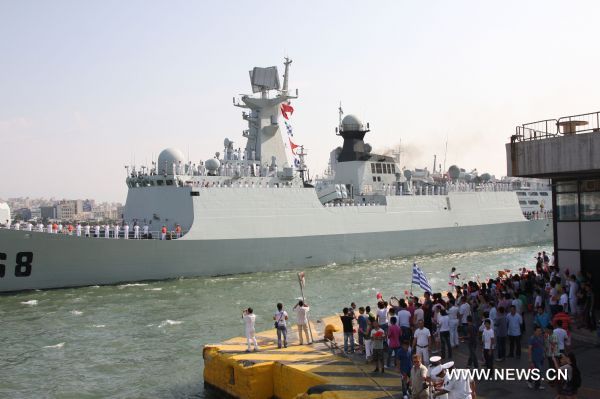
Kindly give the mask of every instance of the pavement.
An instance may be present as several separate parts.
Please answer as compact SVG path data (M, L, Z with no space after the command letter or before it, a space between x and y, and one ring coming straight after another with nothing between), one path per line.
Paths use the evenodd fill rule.
M579 390L577 398L582 399L600 399L600 348L597 344L596 335L586 330L577 330L573 332L572 345L567 351L575 354L582 379L582 385ZM476 386L477 398L497 398L510 397L510 399L530 398L534 395L541 399L549 399L556 398L557 391L545 382L542 383L544 390L536 390L530 389L525 381L477 381ZM532 323L530 317L526 317L527 330L522 338L522 359L508 358L501 362L494 362L494 367L498 369L514 368L519 369L525 369L529 368L527 353L527 341L532 332ZM453 349L453 358L444 360L443 362L453 360L456 368L467 368L468 350L467 345L461 343L458 348ZM353 360L357 362L364 362L364 355L354 353ZM480 355L479 363L480 367L485 363ZM434 353L429 356L440 355L440 353ZM477 349L480 354L481 346Z

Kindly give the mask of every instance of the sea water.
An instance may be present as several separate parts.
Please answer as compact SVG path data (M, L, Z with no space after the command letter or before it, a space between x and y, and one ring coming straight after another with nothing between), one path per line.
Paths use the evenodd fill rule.
M272 316L277 302L283 302L289 312L300 295L296 270L279 272L246 274L219 277L178 279L156 282L26 292L0 296L0 398L101 398L213 398L219 396L203 391L203 375L202 345L243 335L241 311L251 306L257 316L257 331L272 328ZM411 287L412 264L416 261L427 275L434 290L447 290L450 270L455 267L465 281L496 277L498 270L534 266L534 257L539 251L552 249L550 243L544 245L418 257L367 261L346 265L330 265L306 269L305 298L311 309L311 319L334 314L353 301L360 305L375 304L378 291L386 298L393 296L402 297ZM414 286L415 295L423 291Z

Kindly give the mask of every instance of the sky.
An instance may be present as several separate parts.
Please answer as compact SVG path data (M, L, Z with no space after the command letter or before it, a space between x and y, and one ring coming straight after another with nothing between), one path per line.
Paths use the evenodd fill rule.
M282 73L283 56L291 57L290 88L299 90L292 122L296 143L306 146L311 174L321 174L326 168L330 150L342 144L335 132L340 101L345 112L356 114L372 128L364 140L381 152L402 144L402 166L432 168L434 153L448 167L453 164L501 176L506 174L505 144L518 124L544 119L598 111L600 94L598 30L594 15L600 15L600 2L565 1L439 1L419 2L397 1L136 1L60 1L0 0L0 198L17 197L93 198L98 200L125 201L125 164L151 162L163 148L178 147L194 161L211 159L227 137L243 148L241 109L232 106L232 97L250 92L248 71L255 66L277 66Z

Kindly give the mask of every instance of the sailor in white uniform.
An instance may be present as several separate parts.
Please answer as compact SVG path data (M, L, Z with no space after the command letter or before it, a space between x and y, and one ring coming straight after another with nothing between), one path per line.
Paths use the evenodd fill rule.
M44 224L42 223L38 223L38 231L40 232L44 232Z
M51 234L53 232L52 223L48 223L47 228L47 232Z
M119 237L119 225L117 224L115 224L114 229L114 237L112 238L118 239Z
M91 225L87 224L84 229L84 233L85 237L90 237L90 226Z
M79 222L76 226L76 233L77 237L81 237L82 227L80 223Z
M124 239L128 239L129 237L129 226L130 225L126 224L124 226Z
M58 228L58 233L62 233L63 231L63 227L62 223L59 223Z
M143 227L143 232L144 238L148 238L149 228L147 224L146 223Z
M99 238L100 236L100 226L97 224L94 229L95 233L95 237Z
M27 231L32 231L33 226L29 221L26 226Z
M110 236L110 227L107 223L104 228L104 230L105 238L109 238Z
M16 230L20 230L20 223L18 222L17 221L14 225L14 229Z
M139 225L135 224L137 225L134 225L134 239L138 239L140 238L139 235Z

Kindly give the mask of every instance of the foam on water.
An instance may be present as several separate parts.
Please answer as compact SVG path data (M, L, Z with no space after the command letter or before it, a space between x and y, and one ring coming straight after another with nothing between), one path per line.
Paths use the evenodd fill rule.
M20 302L21 304L26 305L33 306L38 305L38 300L32 299L34 300L31 300Z
M131 287L147 286L149 284L145 283L130 283L126 284L120 285L117 287L120 289Z
M70 312L72 315L79 316L83 314L83 312L78 310L71 310Z
M167 319L167 320L164 321L160 323L158 327L161 328L166 327L164 326L178 325L183 323L183 321L176 321Z
M147 288L143 290L145 291L162 291L162 288L160 287L156 287L158 288Z
M66 342L62 342L60 343L55 345L51 345L45 346L42 348L51 349L62 349L64 347L65 343Z

